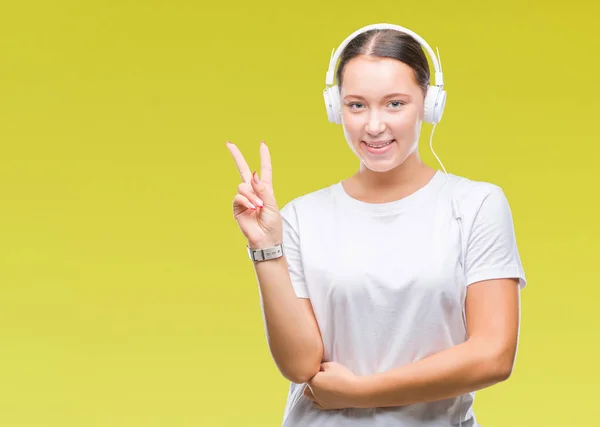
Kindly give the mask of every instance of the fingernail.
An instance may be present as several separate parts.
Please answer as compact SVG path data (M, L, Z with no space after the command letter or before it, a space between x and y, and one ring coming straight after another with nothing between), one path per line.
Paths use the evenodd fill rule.
M256 171L253 174L253 176L254 182L258 184L259 182L259 178Z
M256 206L254 204L250 203L249 202L248 207L251 209L256 209Z
M256 200L255 198L255 204L259 206L259 207L263 207L264 205L263 201L262 200L257 198Z

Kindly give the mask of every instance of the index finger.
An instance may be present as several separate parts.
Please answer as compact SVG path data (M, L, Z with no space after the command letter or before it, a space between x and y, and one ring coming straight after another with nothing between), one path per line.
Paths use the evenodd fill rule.
M241 152L236 145L228 141L227 142L227 146L233 157L239 172L241 178L244 183L250 183L252 174L250 169L244 157Z
M264 141L261 141L260 149L261 169L260 179L267 184L272 187L272 169L270 152L267 146Z

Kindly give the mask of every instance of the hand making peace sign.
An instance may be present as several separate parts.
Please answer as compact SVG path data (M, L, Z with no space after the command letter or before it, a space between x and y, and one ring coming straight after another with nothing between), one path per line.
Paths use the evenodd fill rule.
M250 248L266 248L282 243L282 218L273 193L271 160L269 149L263 141L260 146L260 153L261 163L260 180L256 173L252 174L250 169L241 152L234 144L227 142L227 146L235 161L242 181L238 186L238 192L233 199L233 214L242 232L247 239Z

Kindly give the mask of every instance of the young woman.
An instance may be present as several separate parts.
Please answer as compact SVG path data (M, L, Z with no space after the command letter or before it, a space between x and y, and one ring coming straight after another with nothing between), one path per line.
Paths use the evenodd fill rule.
M266 144L261 144L261 174L252 173L235 144L227 143L242 178L233 204L234 216L248 241L248 250L257 274L267 337L273 358L282 374L291 382L283 423L284 427L393 426L405 427L478 426L472 407L475 391L507 379L513 369L519 332L519 293L526 281L516 243L510 207L500 186L453 175L427 166L419 157L418 143L422 120L435 124L441 119L445 102L443 76L437 59L426 42L410 30L387 24L376 24L359 29L345 40L332 58L326 84L331 84L338 55L337 86L325 88L325 100L330 121L342 124L346 141L361 163L353 176L297 198L279 210L273 194L270 154ZM431 85L428 63L422 47L430 54L435 69L435 85Z

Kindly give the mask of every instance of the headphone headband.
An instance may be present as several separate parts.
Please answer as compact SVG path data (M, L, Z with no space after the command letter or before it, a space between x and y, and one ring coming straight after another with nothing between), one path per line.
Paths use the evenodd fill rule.
M435 86L443 86L443 75L440 63L438 59L431 48L425 40L417 34L410 30L400 26L386 23L376 24L368 25L357 30L348 36L340 45L337 50L333 49L326 77L326 85L333 85L335 67L340 56L346 46L359 34L375 29L389 29L403 32L413 37L427 52L432 61L435 72L434 76Z

